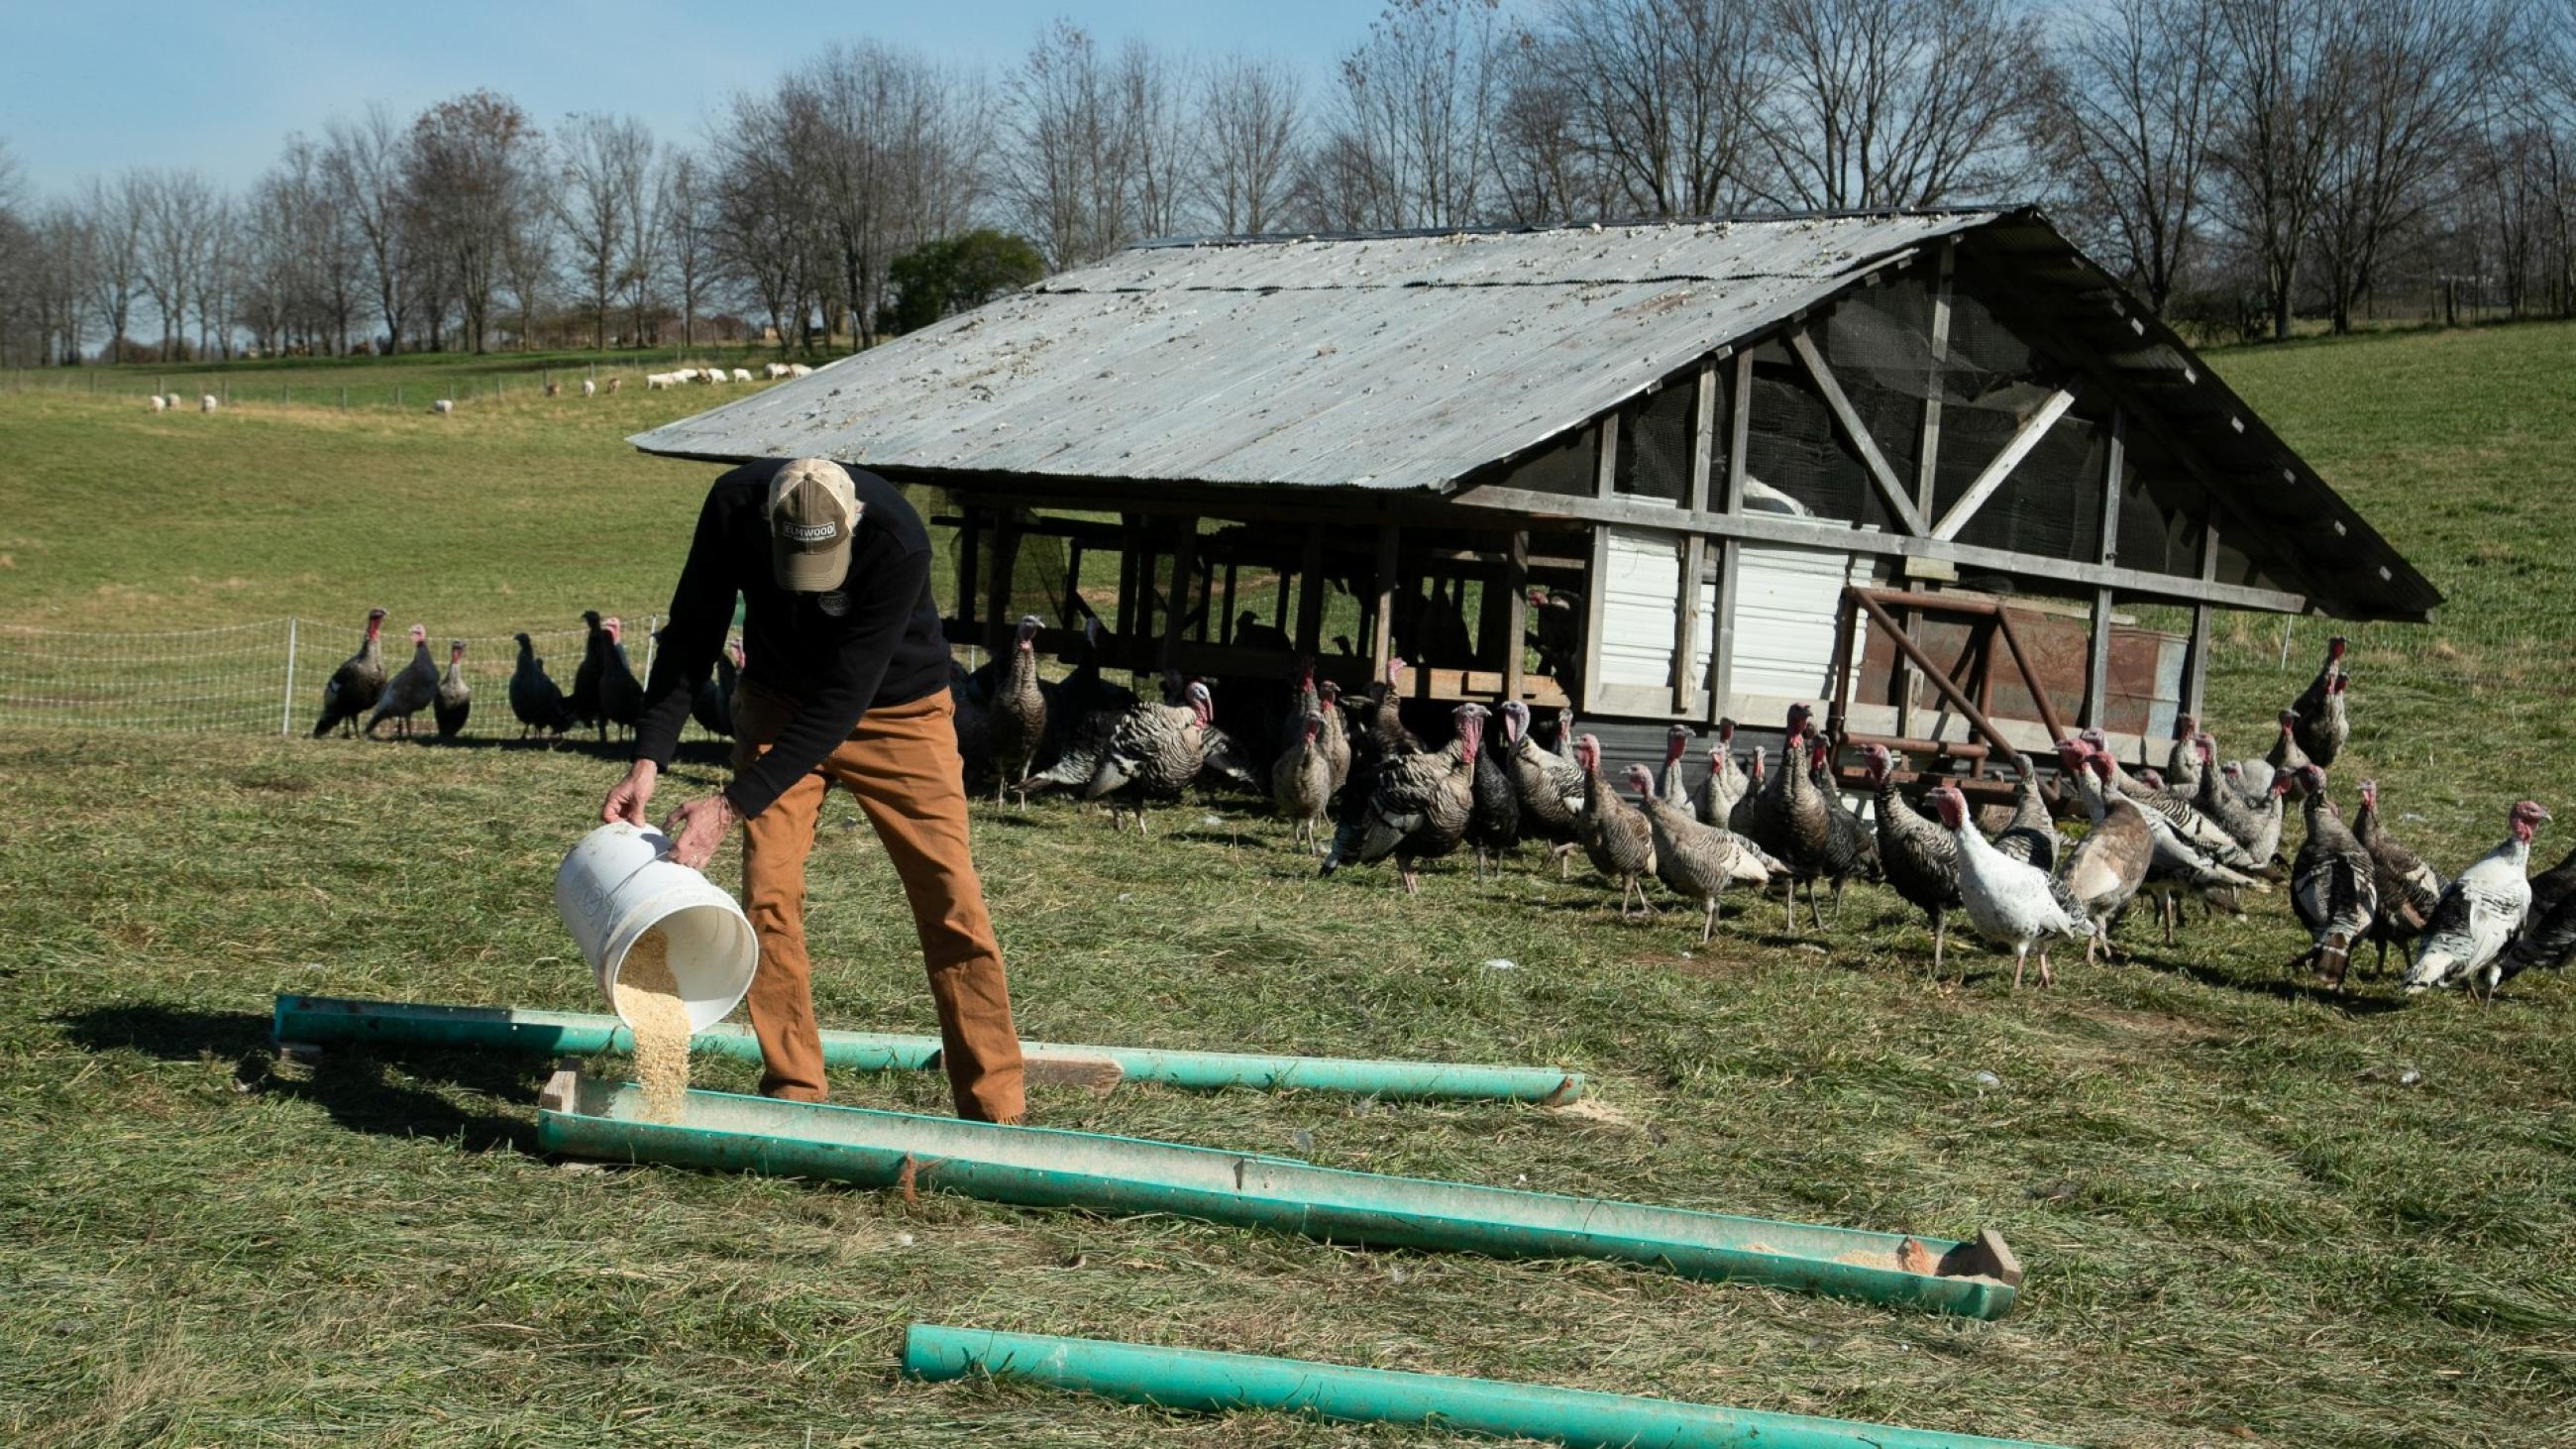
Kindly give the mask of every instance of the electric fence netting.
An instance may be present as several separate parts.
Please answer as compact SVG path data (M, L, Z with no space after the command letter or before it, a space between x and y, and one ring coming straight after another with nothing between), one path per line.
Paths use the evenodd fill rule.
M110 729L189 734L301 734L313 728L331 675L361 646L361 631L289 617L199 630L138 632L63 630L0 625L0 728ZM514 634L449 635L432 632L427 643L433 669L445 674L451 641L467 645L458 672L472 692L472 735L514 738L520 730L507 696L519 649ZM586 630L576 627L527 632L546 672L568 696L586 647ZM640 612L623 616L640 624L625 634L625 653L638 677L649 676L659 615ZM388 676L412 662L404 625L389 617L380 647ZM432 724L424 708L414 727L425 732ZM684 737L710 737L693 722Z

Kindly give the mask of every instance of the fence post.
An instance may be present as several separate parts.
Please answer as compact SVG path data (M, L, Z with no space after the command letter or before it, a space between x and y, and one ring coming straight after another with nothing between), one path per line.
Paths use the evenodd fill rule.
M287 657L281 711L281 737L291 737L298 630L297 617L290 615L288 621Z

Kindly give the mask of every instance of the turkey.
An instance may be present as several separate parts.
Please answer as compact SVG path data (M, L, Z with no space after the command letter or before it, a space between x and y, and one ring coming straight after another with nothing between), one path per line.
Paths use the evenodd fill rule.
M437 737L454 739L462 732L470 715L471 690L462 673L462 662L466 649L465 640L451 639L449 661L434 693L432 711Z
M373 737L379 724L389 717L395 719L397 737L409 737L412 717L432 704L438 689L439 675L427 645L425 627L416 623L409 630L414 655L403 669L389 677L362 730L366 736Z
M1800 756L1805 748L1810 711L1805 704L1791 705L1785 727L1786 741L1780 768L1768 775L1759 792L1749 796L1746 833L1760 847L1789 866L1794 878L1788 906L1787 930L1797 933L1794 882L1807 884L1811 923L1820 930L1824 922L1815 901L1813 883L1820 876L1834 875L1849 862L1837 856L1833 815Z
M1286 633L1275 626L1261 622L1255 610L1245 609L1238 613L1232 641L1235 645L1250 650L1284 653L1293 650L1293 642Z
M2375 780L2364 779L2359 786L2361 804L2352 824L2352 832L2372 857L2377 910L2370 934L2377 947L2377 964L2384 971L2390 945L2405 947L2420 935L2438 903L2445 884L2437 873L2388 833L2379 809L2379 788Z
M1750 837L1751 821L1757 809L1756 801L1764 786L1766 766L1766 753L1763 747L1757 745L1752 752L1746 778L1745 790L1730 807L1723 822L1724 827L1737 834Z
M1844 803L1839 785L1831 770L1829 748L1821 732L1810 736L1809 776L1828 809L1831 843L1829 868L1826 873L1832 884L1832 896L1835 903L1834 924L1838 924L1845 886L1853 876L1872 883L1882 879L1882 869L1872 828Z
M951 702L951 728L957 743L962 778L969 786L993 765L990 746L992 722L985 690L991 681L989 674L979 678L952 658L947 666L947 686Z
M2532 839L2538 824L2552 817L2534 801L2524 800L2511 807L2508 838L2453 879L2441 896L2416 945L2416 953L2403 987L2410 996L2453 981L2466 981L2474 991L2483 975L2491 989L2499 959L2529 909L2533 891L2526 874Z
M1346 782L1351 769L1352 747L1349 736L1347 715L1342 704L1342 691L1338 682L1328 679L1318 684L1317 689L1324 724L1320 742L1324 750L1330 773L1331 791L1338 792Z
M2017 776L2011 813L1991 840L2001 854L2048 872L2054 871L2061 842L2042 792L2033 763L2027 756L2016 754L2013 763Z
M1644 814L1622 801L1600 769L1600 745L1595 735L1583 734L1576 744L1578 760L1584 772L1581 843L1594 869L1620 889L1621 918L1632 917L1631 896L1645 915L1656 913L1646 896L1642 880L1657 870L1652 835Z
M2141 804L2157 842L2146 889L2155 897L2166 947L2173 946L2175 929L2185 917L2181 899L2185 892L2196 893L2207 907L2242 915L2238 892L2268 893L2272 889L2266 881L2244 873L2181 833L2153 800L2132 802ZM2230 851L2241 856L2242 849L2230 842Z
M1321 714L1326 707L1315 677L1316 661L1313 655L1302 656L1290 680L1286 707L1274 731L1283 755L1301 747L1307 716Z
M2331 768L2348 737L2349 727L2344 698L2348 677L2341 665L2347 646L2346 637L2337 634L2328 640L2326 660L2315 678L2285 713L2291 718L2296 747L2320 768Z
M1039 678L1034 642L1041 623L1035 615L1023 615L1017 623L1013 643L986 704L986 753L996 780L995 803L1001 803L1010 782L1029 775L1047 731L1052 690Z
M1096 623L1086 619L1085 644L1075 672L1060 683L1050 717L1049 740L1040 757L1050 759L1045 769L1013 783L1012 790L1022 795L1050 789L1082 789L1087 787L1107 755L1121 724L1142 705L1133 691L1100 678L1096 648Z
M2576 890L2576 849L2572 849L2556 866L2531 878L2533 897L2527 920L2535 920L2553 911L2560 902Z
M718 654L710 677L701 682L692 699L691 713L694 720L711 734L729 738L733 735L733 701L743 657L742 645L730 637Z
M602 738L606 737L606 726L613 723L632 731L640 720L644 690L642 681L630 664L622 642L622 620L611 616L602 623L608 647L599 686Z
M1527 598L1529 631L1540 658L1541 671L1563 682L1572 680L1581 658L1583 626L1579 595L1561 588L1543 591L1532 589Z
M1549 852L1560 866L1560 880L1568 873L1570 853L1579 836L1583 779L1580 768L1539 747L1529 733L1530 709L1520 700L1506 700L1501 708L1505 717L1508 759L1520 807L1520 828L1523 835L1549 841Z
M2309 965L2330 989L2342 989L2353 947L2369 933L2377 910L2374 862L2369 852L2342 820L2338 808L2327 795L2325 773L2312 762L2302 772L2306 837L2291 866L2290 893L2294 913L2311 934L2311 948L2288 964L2294 969ZM2276 790L2286 794L2286 781Z
M2100 953L2105 960L2114 958L2109 928L2139 890L2155 860L2156 836L2145 812L2133 801L2111 789L2111 767L2107 758L2093 756L2080 741L2070 739L2059 744L2060 760L2090 817L2091 830L2064 852L2056 884L2061 901L2091 924L2092 937L2087 946L2087 965Z
M2204 758L2199 750L2196 719L2188 713L2176 717L2174 738L2169 750L2164 773L2169 788L2186 799L2197 797L2204 770Z
M1663 800L1685 809L1691 808L1691 794L1684 777L1683 757L1693 737L1687 726L1676 723L1668 727L1665 760L1660 776L1658 792Z
M2098 757L2110 766L2114 788L2142 806L2164 835L2170 835L2189 850L2170 852L2179 859L2204 857L2233 873L2267 871L2270 862L2256 862L2241 843L2185 799L2155 783L2129 776L2111 757L2104 734L2097 729L2088 729L2080 736L2091 757Z
M1296 737L1271 768L1272 798L1282 817L1294 822L1293 840L1302 848L1315 850L1329 809L1331 795L1330 762L1322 750L1321 735L1326 718L1319 712L1307 713Z
M2534 921L2525 927L2497 963L2492 973L2490 1000L2495 988L2526 970L2536 968L2564 970L2576 952L2576 892L2561 896L2546 913L2536 913Z
M1401 748L1417 752L1428 748L1403 725L1400 712L1400 678L1408 666L1407 661L1400 657L1390 659L1385 667L1383 679L1371 686L1372 704L1368 727L1377 734L1382 744L1391 749Z
M2195 807L2239 843L2252 861L2268 866L2278 854L2283 824L2283 799L2288 783L2285 776L2259 806L2250 804L2236 789L2227 784L2215 758L2215 742L2206 732L2197 734L2192 744L2200 762L2193 800Z
M387 611L373 607L369 612L360 649L337 667L325 685L321 712L310 736L322 739L335 728L345 728L354 734L359 721L377 702L387 680L380 649L380 630Z
M1252 753L1211 720L1203 734L1201 767L1193 782L1200 789L1211 792L1231 788L1258 795L1267 789Z
M567 701L574 723L583 726L599 726L601 739L605 740L605 725L600 706L600 683L608 664L610 640L597 610L584 610L581 616L586 630L583 656L576 669L573 686Z
M1888 885L1903 899L1929 915L1935 943L1934 973L1941 971L1945 946L1946 913L1960 906L1957 848L1948 831L1922 815L1896 791L1893 781L1893 755L1884 745L1870 744L1863 750L1868 776L1875 793L1875 830L1878 859Z
M2291 777L2294 791L2298 788L2297 780L2303 767L2312 762L2296 740L2298 721L2294 712L2283 710L2278 717L2278 736L2261 764L2268 767L2268 773L2251 769L2245 772L2248 787L2269 791L2272 778L2284 775Z
M1396 741L1378 762L1363 811L1355 851L1338 835L1319 872L1330 875L1346 858L1365 864L1394 856L1401 887L1408 895L1418 893L1417 863L1451 853L1463 837L1473 808L1473 780L1487 709L1471 702L1459 705L1453 713L1457 737L1440 751L1409 750Z
M522 740L532 733L560 737L572 724L570 712L558 685L545 673L542 660L534 653L531 635L522 631L514 636L519 651L508 691L510 707L522 726Z
M1490 859L1498 870L1503 856L1518 847L1521 825L1521 804L1512 765L1507 762L1517 743L1518 722L1508 708L1501 715L1502 748L1478 750L1475 757L1471 812L1465 838L1474 852L1480 876Z
M1725 829L1735 804L1747 793L1747 779L1731 751L1736 726L1730 718L1718 721L1718 742L1709 751L1709 772L1694 799L1695 812L1702 823Z
M1133 812L1140 837L1146 833L1144 805L1148 800L1175 800L1204 767L1206 735L1213 720L1213 699L1205 684L1193 681L1183 686L1181 704L1140 704L1120 721L1084 790L1085 800L1111 802L1113 826L1123 832L1126 815Z
M1650 773L1643 765L1631 765L1626 772L1629 785L1637 792L1648 827L1655 875L1673 893L1704 904L1702 945L1711 940L1722 893L1730 885L1747 885L1759 889L1776 880L1786 885L1788 869L1737 834L1701 823L1690 809L1659 796Z
M2097 925L2062 899L2046 871L2003 855L1973 826L1964 797L1954 785L1942 784L1930 794L1940 820L1955 842L1961 901L1974 929L1988 940L2010 947L2017 956L2013 984L2019 990L2031 950L2038 950L2040 984L2044 987L2054 983L2047 956L2048 944L2054 938L2087 938L2097 934Z

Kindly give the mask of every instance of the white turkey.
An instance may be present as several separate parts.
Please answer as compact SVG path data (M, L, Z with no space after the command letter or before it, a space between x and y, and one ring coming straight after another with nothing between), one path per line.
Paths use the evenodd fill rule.
M2523 800L2511 807L2508 838L2453 879L2441 897L2420 939L2403 987L2410 996L2457 980L2492 987L2498 960L2525 918L2532 897L2526 869L2536 826L2552 816L2534 801Z
M2029 863L2044 871L2053 871L2062 842L2041 792L2034 765L2027 755L2016 754L2012 763L2017 776L2011 812L2002 826L1991 838L1998 850L2008 857Z
M2311 935L2311 948L2290 963L2292 968L2313 967L2329 988L2341 990L2353 947L2368 935L2378 910L2374 865L2369 852L2342 820L2338 808L2327 795L2325 772L2312 763L2302 771L2306 836L2292 864L2290 896L2294 911Z
M2016 959L2013 985L2019 989L2031 951L2038 949L2040 985L2052 985L2047 943L2056 938L2082 939L2094 934L2094 924L2062 902L2047 872L2000 854L1973 825L1964 796L1954 785L1943 784L1930 794L1940 821L1955 841L1962 903L1972 925L1982 937L2013 949Z

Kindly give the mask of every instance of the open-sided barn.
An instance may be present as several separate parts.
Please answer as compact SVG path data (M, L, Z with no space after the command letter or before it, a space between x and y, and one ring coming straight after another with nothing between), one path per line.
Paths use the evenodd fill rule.
M2421 621L2441 596L2163 325L2031 208L1548 229L1147 243L764 392L636 437L646 451L713 460L820 454L946 492L962 532L952 639L996 643L1035 540L1062 553L1050 586L1051 646L1095 614L1109 665L1178 668L1264 693L1306 653L1355 688L1401 652L1409 697L1570 704L1623 755L1656 755L1670 722L1777 721L1791 701L1824 702L1842 739L1879 738L1976 774L1997 748L2029 750L2080 720L2132 747L2198 704L2215 608Z

